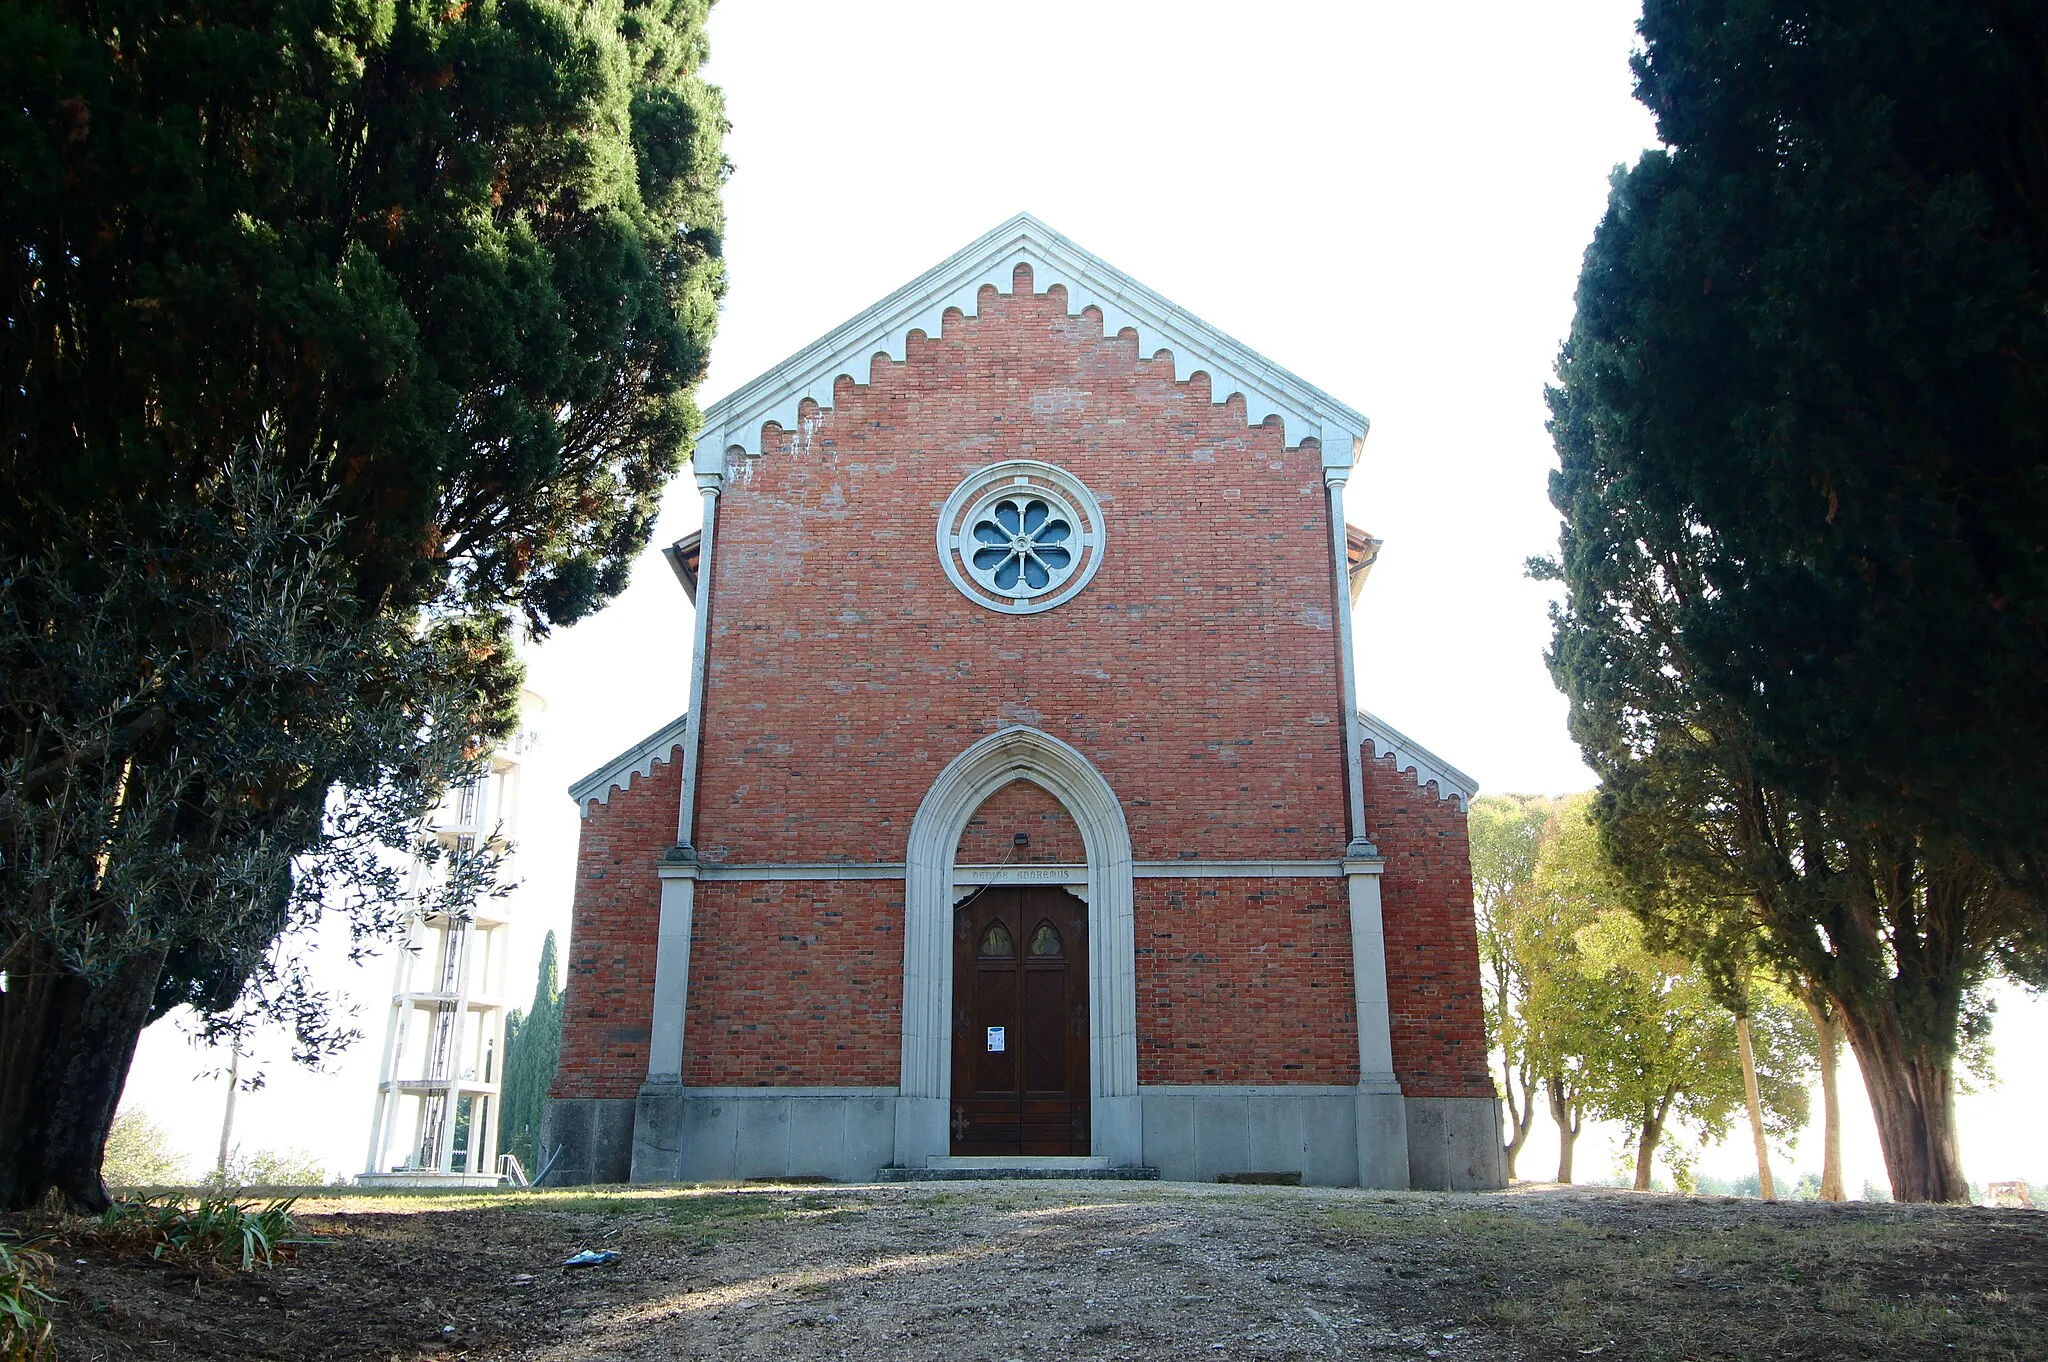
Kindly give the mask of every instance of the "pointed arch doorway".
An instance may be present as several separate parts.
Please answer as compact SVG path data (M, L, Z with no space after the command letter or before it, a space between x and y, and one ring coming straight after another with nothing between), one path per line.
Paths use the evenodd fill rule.
M954 1156L1086 1156L1091 1153L1087 904L1057 886L989 886L955 907L953 1052L949 1149Z
M1078 954L1069 942L1069 958L1085 962L1089 1147L1085 1152L1118 1168L1142 1164L1143 1138L1137 1075L1135 940L1131 846L1118 797L1085 756L1050 733L1015 725L984 736L954 757L934 780L911 824L906 872L902 1068L896 1108L895 1166L924 1167L930 1158L947 1156L952 1148L955 960L954 854L970 817L993 792L1020 778L1041 786L1071 814L1085 852L1086 939Z

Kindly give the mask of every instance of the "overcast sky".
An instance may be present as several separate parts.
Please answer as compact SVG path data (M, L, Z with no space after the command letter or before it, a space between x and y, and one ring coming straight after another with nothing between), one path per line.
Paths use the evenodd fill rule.
M1636 4L1621 0L1460 4L1043 0L1027 8L962 2L725 0L713 11L711 78L725 89L730 119L726 297L704 403L737 387L1018 211L1028 211L1189 310L1370 416L1373 428L1347 497L1349 519L1386 540L1357 616L1361 703L1494 791L1571 792L1593 783L1564 730L1565 707L1543 665L1549 591L1525 577L1524 560L1555 547L1543 389L1569 322L1579 258L1603 207L1608 174L1652 141L1651 121L1629 93ZM651 548L625 594L606 611L532 650L531 685L549 701L520 819L519 958L534 960L546 929L566 934L578 818L564 787L683 711L692 617L678 584ZM270 1087L240 1101L238 1142L249 1148L298 1146L347 1174L362 1169L391 977L389 961L325 971L360 1006L369 1038L327 1074L296 1072L265 1048ZM2048 1006L2009 995L1995 1039L2008 1056L2004 1088L1963 1102L1963 1147L1971 1178L2048 1177L2030 1056L2048 1052ZM167 1125L194 1160L212 1160L225 1084L167 1020L147 1035L125 1100ZM1884 1176L1853 1061L1845 1062L1850 1188ZM656 545L696 529L699 500L687 475L671 489ZM1748 1138L1742 1133L1703 1165L1724 1177L1744 1170ZM1579 1154L1581 1179L1612 1173L1604 1131ZM1555 1158L1546 1120L1520 1170L1540 1174ZM1792 1162L1818 1169L1817 1133Z

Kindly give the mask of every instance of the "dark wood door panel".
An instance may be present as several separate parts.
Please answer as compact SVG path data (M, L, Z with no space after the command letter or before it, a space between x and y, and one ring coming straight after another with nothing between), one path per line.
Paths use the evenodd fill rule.
M1060 889L990 888L956 908L952 1144L958 1154L1086 1155L1090 1150L1086 944L1086 905Z
M1034 967L1024 971L1024 1066L1023 1086L1025 1094L1052 1093L1066 1094L1067 1086L1067 979L1065 970Z

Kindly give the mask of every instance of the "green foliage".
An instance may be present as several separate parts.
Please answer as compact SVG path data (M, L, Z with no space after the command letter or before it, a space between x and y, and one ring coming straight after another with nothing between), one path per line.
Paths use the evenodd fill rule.
M146 530L119 508L64 521L64 543L0 565L0 780L13 798L0 802L0 922L20 987L2 996L10 1007L30 1005L36 984L106 986L139 963L157 965L144 1005L156 1015L181 1002L218 1012L245 998L293 1024L301 1053L316 1055L351 1037L328 1028L320 994L293 961L270 950L279 934L339 908L358 938L384 936L401 916L404 856L443 857L416 834L420 815L474 766L481 737L501 731L518 673L504 631L459 618L426 619L366 610L334 590L344 530L325 502L288 484L260 453L230 466ZM455 910L493 891L495 859L488 851L453 857L439 892ZM81 589L64 563L64 551L91 546L93 588Z
M114 0L85 8L32 0L0 11L0 82L14 95L0 120L0 262L9 324L0 334L0 500L20 534L52 507L179 500L199 473L265 428L294 471L315 473L334 491L362 598L431 600L450 577L465 602L515 605L539 626L576 619L620 589L696 420L689 392L704 370L721 285L721 99L694 74L704 61L704 0L595 5L559 0L464 4Z
M128 1187L170 1186L180 1183L184 1176L184 1161L171 1150L167 1134L143 1112L131 1110L118 1114L109 1131L101 1174L109 1186Z
M1566 520L1558 561L1537 567L1566 584L1551 660L1580 746L1603 782L1597 814L1607 850L1642 907L1654 941L1700 959L1725 993L1752 960L1834 1004L1870 1083L1889 1163L1902 1197L1959 1197L1950 1099L1959 1028L1990 973L2038 957L2048 796L2048 520L2048 239L2038 215L2048 177L2042 126L2043 21L2002 3L1652 4L1645 8L1637 80L1666 145L1618 175L1580 277L1577 313L1550 398L1560 465L1551 493Z
M51 1355L52 1322L49 1309L57 1299L42 1288L54 1264L48 1255L32 1247L0 1238L0 1362L38 1362Z
M187 1003L237 1031L257 1012L286 1019L308 1059L351 1039L277 942L335 896L365 936L383 936L403 909L363 852L510 725L518 674L511 634L577 620L618 592L649 533L661 489L686 456L721 285L722 104L703 80L705 0L508 0L471 4L112 0L92 7L28 0L0 14L0 488L0 597L0 961L24 987L0 997L0 1026L45 1036L0 1065L0 1202L24 1205L55 1184L79 1207L105 1204L93 1170L136 1031L147 1017ZM280 508L267 516L235 492L248 449ZM448 882L473 897L491 877L483 862Z
M1481 961L1485 974L1485 1016L1487 1032L1502 1058L1501 1086L1515 1130L1507 1146L1510 1177L1536 1108L1538 1080L1550 1075L1537 1073L1524 1018L1531 968L1520 952L1522 920L1531 912L1540 841L1555 812L1556 802L1540 796L1488 796L1474 800L1468 822L1476 920Z
M299 1227L291 1208L295 1199L275 1200L261 1206L220 1196L208 1196L189 1206L175 1198L123 1199L114 1203L99 1218L94 1232L103 1243L129 1251L149 1251L152 1257L212 1261L247 1272L259 1264L269 1267L280 1257L290 1257L305 1240L297 1238Z
M321 1186L328 1182L325 1164L317 1157L299 1149L261 1150L246 1156L237 1151L231 1154L223 1175L220 1169L210 1172L205 1180L208 1186L220 1188L276 1188Z
M501 1091L499 1148L516 1156L531 1178L538 1174L540 1121L547 1093L555 1078L561 1041L562 1003L558 980L556 938L551 930L544 939L533 1001L528 1011L513 1011L507 1021L503 1085Z
M1541 838L1530 909L1519 920L1518 949L1531 974L1523 1015L1540 1071L1566 1073L1589 1114L1622 1124L1641 1151L1655 1150L1675 1125L1704 1145L1724 1137L1745 1096L1733 1017L1702 972L1683 956L1653 949L1630 904L1627 888L1611 873L1589 816L1592 796L1577 796L1561 804ZM1811 1067L1813 1042L1799 1012L1786 1003L1760 1001L1752 1010L1753 1039L1767 1131L1781 1141L1792 1138L1808 1118L1805 1075ZM1691 1146L1663 1145L1667 1162L1682 1182L1689 1177ZM1640 1186L1648 1171L1647 1152L1636 1167Z
M2048 189L2048 137L2043 125L2048 19L1997 0L1803 4L1651 1L1645 9L1637 88L1666 145L1618 176L1580 281L1579 310L1553 402L1573 620L1607 628L1559 637L1575 673L1606 658L1613 697L1654 685L1643 664L1658 657L1719 726L1740 725L1747 757L1766 786L1956 841L2020 875L2048 837L2037 811L2048 806L2048 500L2048 241L2039 206ZM1615 729L1601 749L1634 736Z

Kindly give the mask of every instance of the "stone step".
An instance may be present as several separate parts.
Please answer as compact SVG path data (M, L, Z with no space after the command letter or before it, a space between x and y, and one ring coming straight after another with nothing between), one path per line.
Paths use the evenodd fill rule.
M1112 1167L1107 1159L1091 1157L930 1157L924 1167L892 1167L879 1170L879 1182L928 1182L982 1180L1157 1180L1161 1174L1155 1167Z

